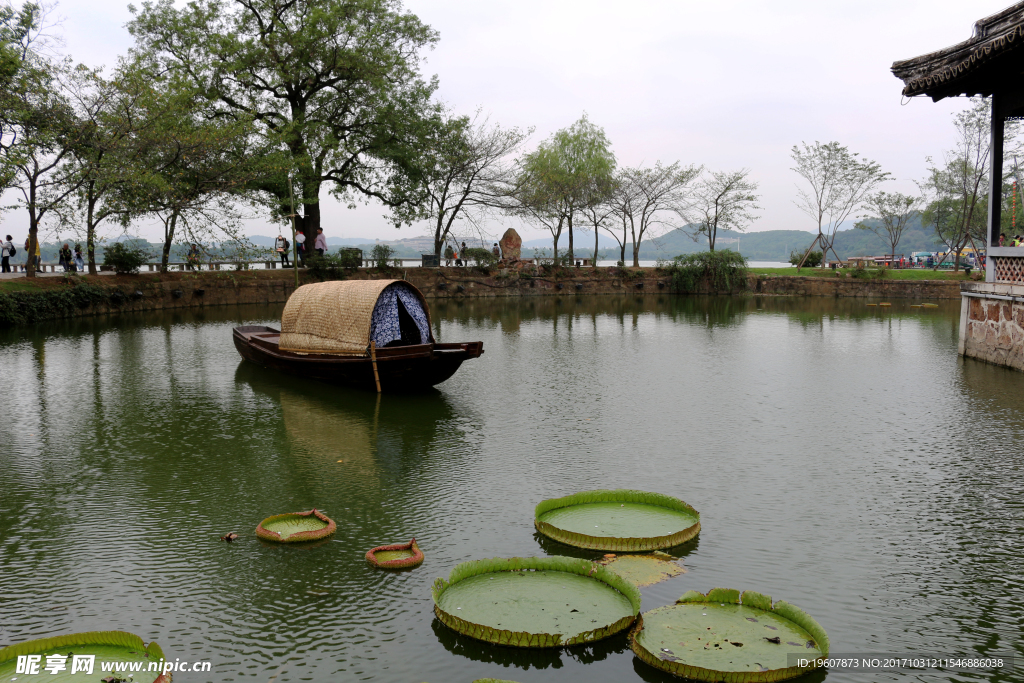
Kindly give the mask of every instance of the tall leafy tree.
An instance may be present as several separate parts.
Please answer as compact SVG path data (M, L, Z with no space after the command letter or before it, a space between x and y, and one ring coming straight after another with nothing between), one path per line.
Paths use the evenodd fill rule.
M931 225L954 258L954 270L959 270L959 253L970 242L975 246L987 244L985 233L990 147L990 102L981 98L974 98L968 108L954 115L955 143L953 148L945 152L939 162L929 158L928 174L921 186L928 199L928 205L923 217L925 225ZM1007 156L1014 154L1017 123L1006 122L1004 150ZM1012 167L1004 165L1008 172L1012 174Z
M820 244L824 256L831 250L838 260L833 246L839 226L862 206L865 199L881 183L889 178L889 173L882 171L879 163L861 157L835 141L823 144L816 141L812 146L806 143L792 148L791 155L795 165L792 169L804 180L805 185L798 188L798 198L795 203L805 213L816 222L818 233L799 264L801 266L816 244Z
M7 91L2 94L0 126L0 166L7 168L8 184L16 190L16 206L25 210L28 218L28 255L34 254L40 242L39 230L44 220L52 214L56 214L82 183L70 161L84 139L83 127L67 97L63 79L67 78L70 68L68 61L54 62L38 56L22 60ZM28 258L27 277L35 277L35 259Z
M709 251L714 251L718 230L744 231L748 225L758 218L752 212L760 208L757 204L759 196L756 192L758 184L748 178L750 170L742 169L738 171L724 172L712 172L705 174L697 184L690 200L683 211L694 239L702 236L708 240Z
M321 222L320 201L323 188L351 202L356 196L376 198L393 207L411 200L404 190L409 184L392 182L394 178L414 173L422 141L437 121L437 107L430 102L438 83L420 78L420 51L435 44L438 34L402 8L399 0L195 0L179 10L172 0L145 2L128 26L137 41L138 52L148 54L164 68L189 80L204 96L207 116L252 120L268 142L283 145L290 155L302 214L297 223L310 245ZM263 188L275 194L282 208L288 205L287 175L267 176Z

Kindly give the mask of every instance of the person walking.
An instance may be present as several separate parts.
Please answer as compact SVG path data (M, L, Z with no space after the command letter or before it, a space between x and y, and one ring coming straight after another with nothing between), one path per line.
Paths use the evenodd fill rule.
M76 268L77 272L84 272L85 268L81 244L76 242L74 253L74 261Z
M8 273L12 272L10 266L10 258L16 254L16 250L12 242L12 236L7 234L5 242L0 243L0 268L0 272L4 273Z
M192 243L189 250L186 255L187 267L191 270L197 270L199 266L201 256L198 244Z
M453 258L455 254L454 250L451 245L452 244L447 244L445 248L444 253L445 263L446 267L451 267Z
M500 261L501 259L501 251L498 243L494 243L492 250L492 252L496 259Z
M37 238L34 258L35 268L37 272L41 271L41 252L40 243ZM29 252L29 249L31 240L31 236L26 238L24 248L25 246L26 258L25 269L27 270L33 257Z
M319 256L323 256L327 249L327 242L322 228L317 228L317 235L315 239L314 247Z
M296 255L300 266L304 268L305 262L305 235L301 231L295 233Z
M999 237L999 241L998 246L1003 248L1006 237L1005 233L1001 233Z
M64 272L70 272L73 265L72 261L73 257L72 252L68 244L69 243L64 243L58 254L58 262Z
M466 251L467 251L467 247L465 242L462 242L460 252L462 256L461 262L462 261L461 265L466 266L468 265L468 259Z
M283 268L290 267L288 251L290 248L290 242L280 234L275 241L275 248L280 255L282 266Z

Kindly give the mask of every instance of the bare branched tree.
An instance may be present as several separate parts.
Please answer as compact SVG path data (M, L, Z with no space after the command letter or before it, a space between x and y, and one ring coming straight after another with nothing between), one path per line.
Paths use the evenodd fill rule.
M865 205L870 213L862 218L867 219L877 219L870 222L866 220L856 223L855 228L872 232L887 242L890 247L890 256L894 259L896 249L910 219L917 211L920 201L918 197L903 194L898 192L888 193L880 191L868 197L865 201Z
M429 220L436 255L440 256L444 244L453 234L453 228L457 220L465 220L480 232L479 218L490 209L500 205L506 188L511 184L513 171L510 158L534 130L504 129L477 114L473 120L463 116L458 117L446 111L429 144L429 150L423 157L420 177L422 201L394 208L392 215L397 225L425 219Z
M795 165L792 169L805 180L808 187L798 189L796 205L816 222L818 234L807 250L798 267L802 265L816 244L820 244L824 256L830 249L838 260L833 246L839 226L862 206L865 198L882 182L889 178L889 174L882 171L880 165L873 161L863 159L838 142L821 143L816 142L812 145L793 146L791 153Z
M759 196L756 192L759 184L748 179L749 169L742 169L738 171L724 172L711 172L704 174L692 193L692 199L680 212L687 223L687 229L695 241L702 236L707 239L710 251L715 251L718 230L744 231L748 225L759 217L752 212L760 208L757 204Z
M639 252L644 237L653 237L660 228L674 229L680 227L681 215L689 200L689 185L702 172L702 167L693 165L683 166L680 161L664 166L658 161L654 167L625 168L618 174L615 185L616 189L614 199L616 223L621 223L623 236L619 246L624 261L625 238L627 231L633 250L633 267L639 267ZM608 231L618 239L614 231Z

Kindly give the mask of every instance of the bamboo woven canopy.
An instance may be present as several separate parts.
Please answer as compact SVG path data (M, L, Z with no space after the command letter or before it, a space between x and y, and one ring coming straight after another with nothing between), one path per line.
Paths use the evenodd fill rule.
M1024 69L1024 1L974 23L973 37L955 45L911 59L894 62L892 72L905 83L904 96L928 95L935 101L952 96L990 96L1006 90L1018 90Z
M379 298L389 286L395 285L412 291L422 308L423 314L429 316L426 302L418 289L403 280L353 280L349 281L334 281L311 284L300 287L290 296L283 312L279 346L281 350L304 353L364 356L368 354L372 330L373 314ZM430 340L428 318L425 336Z

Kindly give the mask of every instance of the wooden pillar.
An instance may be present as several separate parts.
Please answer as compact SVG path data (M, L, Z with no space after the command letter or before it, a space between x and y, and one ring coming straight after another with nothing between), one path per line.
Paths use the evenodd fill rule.
M993 282L995 274L991 251L993 246L998 247L1001 228L1001 214L1002 168L1004 141L1004 97L1000 94L994 94L991 99L990 164L989 169L990 180L989 187L986 274L986 282Z

